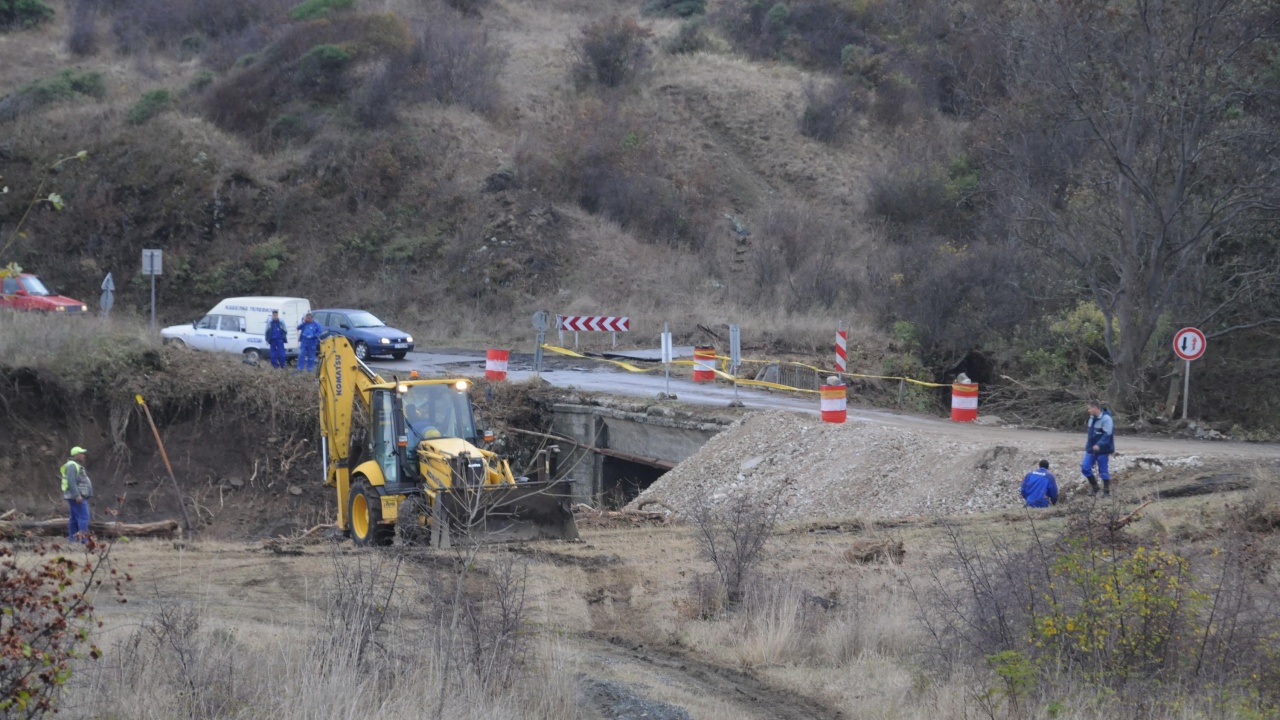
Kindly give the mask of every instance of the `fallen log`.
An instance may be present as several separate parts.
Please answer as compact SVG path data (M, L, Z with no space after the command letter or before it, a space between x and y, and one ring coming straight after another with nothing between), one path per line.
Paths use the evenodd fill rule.
M905 550L904 543L900 540L896 541L885 539L866 538L853 541L848 549L844 553L844 557L847 562L854 564L885 563L897 564L901 562L905 556Z
M126 536L135 537L168 536L178 532L179 522L171 519L157 522L136 524L115 522L91 522L89 528L91 534L97 537L115 537ZM0 537L20 537L27 534L38 536L52 536L67 535L69 521L66 517L40 521L0 521Z

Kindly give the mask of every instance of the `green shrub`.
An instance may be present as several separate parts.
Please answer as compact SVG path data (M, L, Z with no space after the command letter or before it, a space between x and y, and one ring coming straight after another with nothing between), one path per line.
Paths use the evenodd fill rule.
M707 35L705 18L699 17L694 17L682 23L676 35L669 40L666 45L667 52L673 54L693 53L707 50L711 44Z
M345 50L338 46L329 44L315 46L309 50L303 58L303 63L310 63L322 70L329 71L342 69L351 59L351 55Z
M62 72L73 92L99 99L106 97L106 89L105 82L101 74L97 72L89 72L77 75L68 70Z
M33 81L18 91L17 95L32 108L46 105L62 100L71 99L77 94L90 96L99 99L105 97L106 93L105 83L100 73L92 72L77 75L73 71L68 69L51 78L46 78Z
M0 27L15 27L30 28L35 27L47 21L53 17L54 13L53 9L40 0L0 0Z
M171 94L167 90L162 89L146 92L130 110L128 116L129 123L136 125L144 124L161 112L169 108L172 102Z
M658 15L680 17L685 18L706 13L706 0L647 0L643 7L643 13L651 15Z
M202 70L196 74L188 84L187 89L187 93L197 93L201 92L211 85L215 77L213 72L206 70Z
M306 0L290 9L289 17L296 21L302 21L322 19L337 11L353 8L356 0Z

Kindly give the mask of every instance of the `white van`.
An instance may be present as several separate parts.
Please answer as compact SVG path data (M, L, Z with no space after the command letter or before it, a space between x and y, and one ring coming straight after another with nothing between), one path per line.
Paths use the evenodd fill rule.
M206 316L189 324L164 328L161 333L164 342L168 344L182 344L196 349L252 355L255 360L269 359L270 352L264 334L272 312L277 310L287 331L286 352L287 357L296 357L298 353L298 333L296 328L310 309L309 300L302 298L280 297L241 297L226 299L217 304Z

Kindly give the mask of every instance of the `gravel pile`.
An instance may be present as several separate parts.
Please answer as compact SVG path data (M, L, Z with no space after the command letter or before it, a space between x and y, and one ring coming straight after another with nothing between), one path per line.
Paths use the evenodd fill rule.
M863 423L829 424L791 412L751 413L710 440L701 450L647 488L628 507L640 509L655 502L679 515L692 501L705 495L715 504L746 493L767 492L782 487L786 519L842 518L851 516L890 517L923 514L961 514L1021 507L1019 489L1022 477L1042 458L1047 458L1063 492L1083 492L1087 487L1078 470L1080 453L1049 453L1035 447L1020 445L1014 436L1007 444L979 446L932 434ZM1124 473L1136 460L1117 455L1112 462L1112 474ZM1196 462L1192 458L1168 462Z

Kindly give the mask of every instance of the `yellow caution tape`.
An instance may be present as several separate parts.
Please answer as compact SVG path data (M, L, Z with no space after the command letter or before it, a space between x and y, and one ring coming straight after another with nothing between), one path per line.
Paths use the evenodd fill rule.
M629 363L601 358L586 356L568 349L546 344L542 344L542 348L549 351L559 354L577 358L606 362L622 368L630 372L639 373L645 373L656 370L658 368L641 368Z
M806 368L821 374L867 379L895 380L931 388L944 388L952 385L923 381L903 376L887 376L834 371L794 361L745 359L741 363L783 365ZM724 370L712 367L711 371L719 378L745 386L762 387L785 391L819 394L820 390L814 390L765 381L736 377ZM555 353L571 357L609 363L633 373L646 373L658 370L659 366L644 368L626 362L584 355L566 348L545 344L542 349ZM674 360L672 364L689 366L700 365L698 360ZM721 368L727 368L729 356L717 355L716 359L721 361Z

